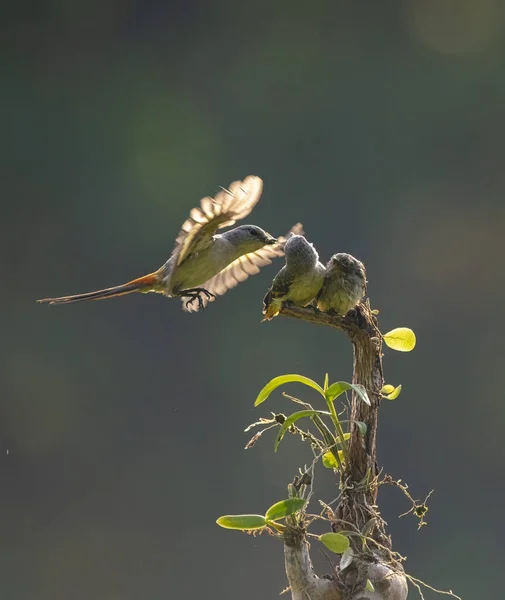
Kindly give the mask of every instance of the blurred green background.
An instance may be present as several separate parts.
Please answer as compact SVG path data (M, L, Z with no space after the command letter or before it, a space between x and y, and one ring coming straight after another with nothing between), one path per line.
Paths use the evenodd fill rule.
M244 451L246 425L272 410L289 409L279 393L260 409L251 407L257 391L273 376L288 372L335 380L351 377L351 347L339 333L283 318L260 325L261 298L281 262L267 268L195 316L182 313L178 302L140 294L105 302L50 308L35 304L35 298L81 292L120 283L159 267L167 258L180 225L199 198L253 172L265 180L264 196L249 220L278 236L299 219L325 262L334 251L349 251L367 264L371 304L380 310L380 327L412 326L419 343L413 355L385 352L386 381L404 386L399 400L381 406L378 455L385 472L407 481L414 497L423 498L433 488L427 527L417 532L415 518L397 519L410 506L396 489L381 490L380 502L397 550L408 557L408 570L438 587L453 589L467 600L503 595L504 410L503 388L505 261L505 7L497 0L301 1L155 0L111 2L57 1L11 3L1 21L2 122L1 309L0 500L0 597L9 600L123 600L181 598L275 598L285 585L281 544L267 536L253 538L219 529L214 520L223 513L260 512L283 496L297 467L310 459L309 450L290 439L273 455L273 435L266 435L252 451ZM320 469L316 483L318 496L328 502L337 492L332 474ZM315 546L314 559L322 573L329 568Z

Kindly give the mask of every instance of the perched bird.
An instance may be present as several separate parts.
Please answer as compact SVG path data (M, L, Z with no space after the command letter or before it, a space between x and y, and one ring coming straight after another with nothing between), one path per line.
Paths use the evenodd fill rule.
M270 320L279 314L284 303L288 301L300 306L306 306L312 302L320 290L324 280L325 268L319 261L319 256L313 245L306 240L302 235L293 235L286 243L284 249L286 264L276 275L271 286L263 300L263 308L264 320Z
M228 189L222 188L214 198L206 197L200 201L200 207L192 209L175 242L175 246L169 259L162 267L152 273L118 286L83 294L37 300L41 303L65 304L89 300L97 300L136 292L147 293L152 292L159 293L171 298L180 297L183 301L183 309L194 313L251 275L258 273L261 267L271 263L272 258L283 255L284 238L276 239L259 227L252 225L243 225L222 233L216 233L219 229L230 226L249 214L261 196L263 183L259 177L250 175L243 180L231 183ZM302 227L298 223L292 230L298 232Z
M336 253L327 264L325 277L323 285L317 297L317 305L318 309L324 312L333 311L340 315L344 316L353 308L357 305L366 292L366 273L364 265L358 260L349 254L343 253Z

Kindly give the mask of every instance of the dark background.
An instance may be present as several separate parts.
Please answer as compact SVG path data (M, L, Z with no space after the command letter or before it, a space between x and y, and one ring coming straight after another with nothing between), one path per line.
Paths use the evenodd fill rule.
M408 482L413 495L421 499L433 488L427 527L417 532L415 517L397 518L410 506L397 489L381 490L380 502L397 550L408 557L407 570L438 587L453 589L467 600L503 596L503 423L505 170L505 9L497 0L313 1L95 1L13 2L1 20L2 123L1 308L0 597L9 600L123 600L179 598L276 598L285 584L281 544L266 536L255 538L217 528L214 520L223 513L260 512L286 495L286 484L311 454L291 438L273 455L273 435L266 434L254 450L244 452L244 426L271 410L289 409L279 393L260 409L251 407L258 391L272 376L295 371L319 380L351 378L351 350L339 333L283 318L260 325L261 298L281 261L227 294L202 314L184 315L178 302L141 294L104 302L52 308L35 304L36 298L105 288L151 271L165 262L179 227L199 198L253 172L265 179L264 195L250 220L278 236L299 219L325 261L336 251L348 251L366 262L372 306L380 309L381 330L410 325L419 336L414 354L385 353L386 381L404 386L399 400L381 405L378 458L385 471ZM337 492L331 472L320 469L316 483L318 496L328 502ZM328 569L315 545L313 552L320 570Z

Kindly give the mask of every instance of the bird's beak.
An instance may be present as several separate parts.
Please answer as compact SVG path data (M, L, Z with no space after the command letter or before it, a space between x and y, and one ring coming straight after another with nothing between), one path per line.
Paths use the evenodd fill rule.
M271 236L269 236L266 241L266 244L269 245L273 245L277 243L277 239Z

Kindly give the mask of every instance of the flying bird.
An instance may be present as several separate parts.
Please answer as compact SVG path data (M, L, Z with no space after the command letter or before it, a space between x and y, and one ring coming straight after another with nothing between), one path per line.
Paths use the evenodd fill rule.
M179 297L183 300L182 308L190 313L206 307L207 303L256 273L274 258L283 255L286 238L275 238L256 225L242 225L218 234L219 229L231 226L248 215L260 199L263 183L261 178L251 175L240 181L231 182L229 189L222 188L213 198L205 197L200 202L200 207L191 209L189 217L183 224L170 257L166 263L156 271L118 286L87 293L60 297L39 299L40 303L55 304L66 304L89 300L98 300L136 292L147 293L160 293L170 298ZM292 232L301 232L301 224L292 227Z
M319 261L319 256L313 245L307 241L303 235L294 235L286 242L284 250L286 263L276 275L263 301L263 312L265 316L263 321L270 320L279 314L285 302L291 302L299 306L307 306L313 301L320 290L325 276L325 268Z

